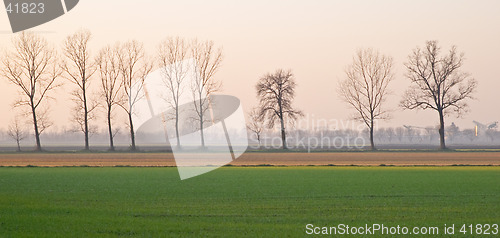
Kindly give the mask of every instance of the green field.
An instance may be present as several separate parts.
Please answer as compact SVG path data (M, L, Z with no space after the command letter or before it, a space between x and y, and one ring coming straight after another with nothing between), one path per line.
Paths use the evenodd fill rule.
M318 226L332 226L340 223L359 226L376 223L387 225L416 226L441 226L445 224L485 224L500 223L500 167L255 167L251 168L225 167L204 175L184 181L179 180L176 168L138 168L124 167L102 168L0 168L0 237L105 237L128 236L151 237L301 237L306 236L306 224L310 223ZM440 235L416 236L414 237L471 237L471 235L444 235L440 229ZM410 237L414 236L384 236L380 235L348 236L346 237ZM499 237L494 235L480 237Z

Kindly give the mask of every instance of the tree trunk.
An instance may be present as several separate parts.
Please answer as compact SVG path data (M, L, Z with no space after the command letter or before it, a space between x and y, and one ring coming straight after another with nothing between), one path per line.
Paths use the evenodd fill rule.
M286 141L286 134L284 125L284 121L283 117L280 117L281 126L281 130L282 144L282 148L283 150L287 150L288 149Z
M40 135L39 131L37 118L36 115L36 108L33 106L34 104L33 100L31 100L31 105L33 119L35 135L36 143L36 151L40 152L41 151L42 151L40 139Z
M176 105L176 109L175 124L176 135L177 143L177 148L181 148L179 132L179 107L180 106Z
M373 119L370 123L370 140L371 150L376 150L374 142L374 130Z
M111 122L111 107L108 107L107 119L108 121L108 129L110 142L110 146L109 150L111 151L115 151L113 139L112 125Z
M130 126L131 143L131 151L136 151L135 136L134 128L133 123L132 116L132 112L129 112L128 114Z
M20 141L21 140L17 139L17 152L21 152Z
M442 108L441 110L438 110L440 119L439 136L440 134L440 149L442 150L446 150L445 139L444 116Z
M281 95L279 99L278 98L279 115L278 114L280 121L281 130L282 144L282 148L283 150L287 150L288 149L286 141L286 133L284 123L284 118L282 105L281 100Z
M203 106L201 96L200 94L200 114L199 112L200 119L199 117L200 121L200 129L201 137L202 149L206 148L205 147L204 135L203 126L204 115L202 114L204 114L203 110Z
M87 105L86 92L85 88L83 88L83 95L84 113L84 133L85 147L84 151L89 151L89 135L88 116L88 109Z

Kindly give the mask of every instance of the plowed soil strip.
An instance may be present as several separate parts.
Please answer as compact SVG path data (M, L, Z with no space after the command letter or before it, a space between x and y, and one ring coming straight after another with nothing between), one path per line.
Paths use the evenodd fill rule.
M408 166L439 166L462 165L489 165L500 166L500 152L452 152L448 153L430 152L380 152L372 153L368 152L358 153L350 153L344 152L342 153L246 153L231 163L233 166L255 166L262 165L285 166L329 165L346 166L352 165L363 166L377 166L381 165ZM46 154L34 154L0 154L0 166L42 166L46 167L67 166L175 166L173 154L165 153L109 153L81 154L62 153Z

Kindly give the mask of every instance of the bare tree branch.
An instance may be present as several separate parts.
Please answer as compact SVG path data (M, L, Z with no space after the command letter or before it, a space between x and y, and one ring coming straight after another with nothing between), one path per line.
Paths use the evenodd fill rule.
M249 116L250 122L248 123L247 128L256 135L259 146L261 145L261 139L262 131L263 133L265 127L265 123L260 116L259 108L254 108L250 111Z
M23 125L22 126L21 120L19 116L16 116L14 120L15 121L12 121L8 128L7 133L12 139L16 141L17 147L17 151L21 153L21 148L20 144L22 140L26 139L29 134L28 133Z
M179 130L180 106L180 99L185 89L185 80L191 66L183 61L189 56L189 47L184 39L178 38L168 38L161 42L158 48L158 58L162 71L162 75L163 83L168 91L165 99L172 109L172 114L167 116L169 120L175 120L175 126L177 143L177 147L181 147ZM198 81L194 83L203 83ZM198 93L198 91L194 91L193 93Z
M458 116L467 111L468 106L465 99L472 99L478 82L467 73L460 72L464 59L464 54L457 53L457 49L454 45L450 50L447 55L441 56L441 51L437 41L427 41L425 49L417 48L410 55L406 64L407 72L406 77L411 80L412 85L406 92L400 104L404 109L429 109L436 110L439 115L440 125L439 129L441 149L446 149L445 140L445 134L444 117L455 112Z
M38 111L39 107L50 98L50 92L62 85L57 82L57 78L62 74L62 71L57 63L57 58L56 51L50 47L46 40L40 36L30 32L22 32L13 39L13 43L15 50L6 54L3 61L2 75L6 78L13 84L19 87L23 97L16 102L13 106L21 106L29 108L33 121L34 131L36 142L36 151L42 151L41 144L40 135L50 124L47 115L43 115L44 121L43 125L39 125Z
M109 137L110 141L110 149L108 150L115 151L113 137L114 139L114 132L112 128L112 114L114 107L122 104L125 100L121 89L123 85L120 81L120 75L121 77L119 54L120 46L118 43L115 47L107 46L100 51L96 59L96 63L99 71L101 82L101 96L104 103L104 107L106 108L107 120Z
M64 42L63 50L66 57L69 62L63 62L62 67L66 76L67 80L77 87L72 94L75 105L73 116L74 119L78 124L81 130L84 134L85 150L89 150L89 137L90 131L88 122L94 118L94 111L97 107L98 104L89 100L89 89L92 75L95 73L96 69L95 64L91 59L90 51L88 47L89 42L92 36L90 31L86 30L80 30L72 35L68 36Z
M134 112L133 110L134 106L139 100L143 98L143 94L139 93L142 91L146 77L152 70L153 66L153 62L146 56L143 44L133 40L121 45L118 51L119 68L121 75L121 86L126 100L121 101L118 105L123 109L124 109L128 116L128 125L130 130L131 144L131 150L135 152L136 148L134 126L132 116Z
M373 136L374 130L374 122L379 119L386 119L388 116L388 112L383 106L387 96L389 94L388 85L394 79L394 75L392 71L393 65L393 59L388 56L382 55L378 52L371 49L359 50L353 59L353 63L347 67L346 72L347 78L339 84L338 90L342 99L354 109L355 109L358 115L356 119L360 120L368 127L370 134L371 149L375 150L374 140Z
M259 116L260 120L268 119L267 123L269 128L273 128L279 119L281 129L282 141L283 149L287 149L286 138L285 123L286 119L292 122L304 115L300 110L293 109L292 104L295 94L296 83L291 70L285 70L279 69L273 74L268 74L259 79L259 81L256 86L257 94L260 103L259 110Z
M220 90L222 86L222 83L214 78L215 73L216 73L221 65L223 57L221 48L215 48L214 43L211 41L199 42L197 40L193 41L191 49L193 57L195 61L195 66L196 76L191 86L191 91L193 95L194 103L194 109L197 116L194 120L199 123L201 138L202 149L205 147L204 132L203 133L204 124L209 121L207 117L205 117L209 108L210 101L209 103L210 96L215 92Z

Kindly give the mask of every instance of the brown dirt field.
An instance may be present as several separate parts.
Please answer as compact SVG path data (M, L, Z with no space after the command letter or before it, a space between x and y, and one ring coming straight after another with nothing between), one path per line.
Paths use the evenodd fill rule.
M355 165L364 166L378 166L382 164L398 166L438 166L461 165L489 165L500 166L500 152L463 152L457 153L421 152L380 152L372 153L368 152L358 153L356 152L352 153L345 152L341 153L246 153L231 163L235 166L269 165L284 166L325 165L331 164L341 166ZM172 154L166 153L105 153L85 154L55 153L53 154L0 154L0 166L29 166L27 165L52 167L57 166L175 166L175 162Z

